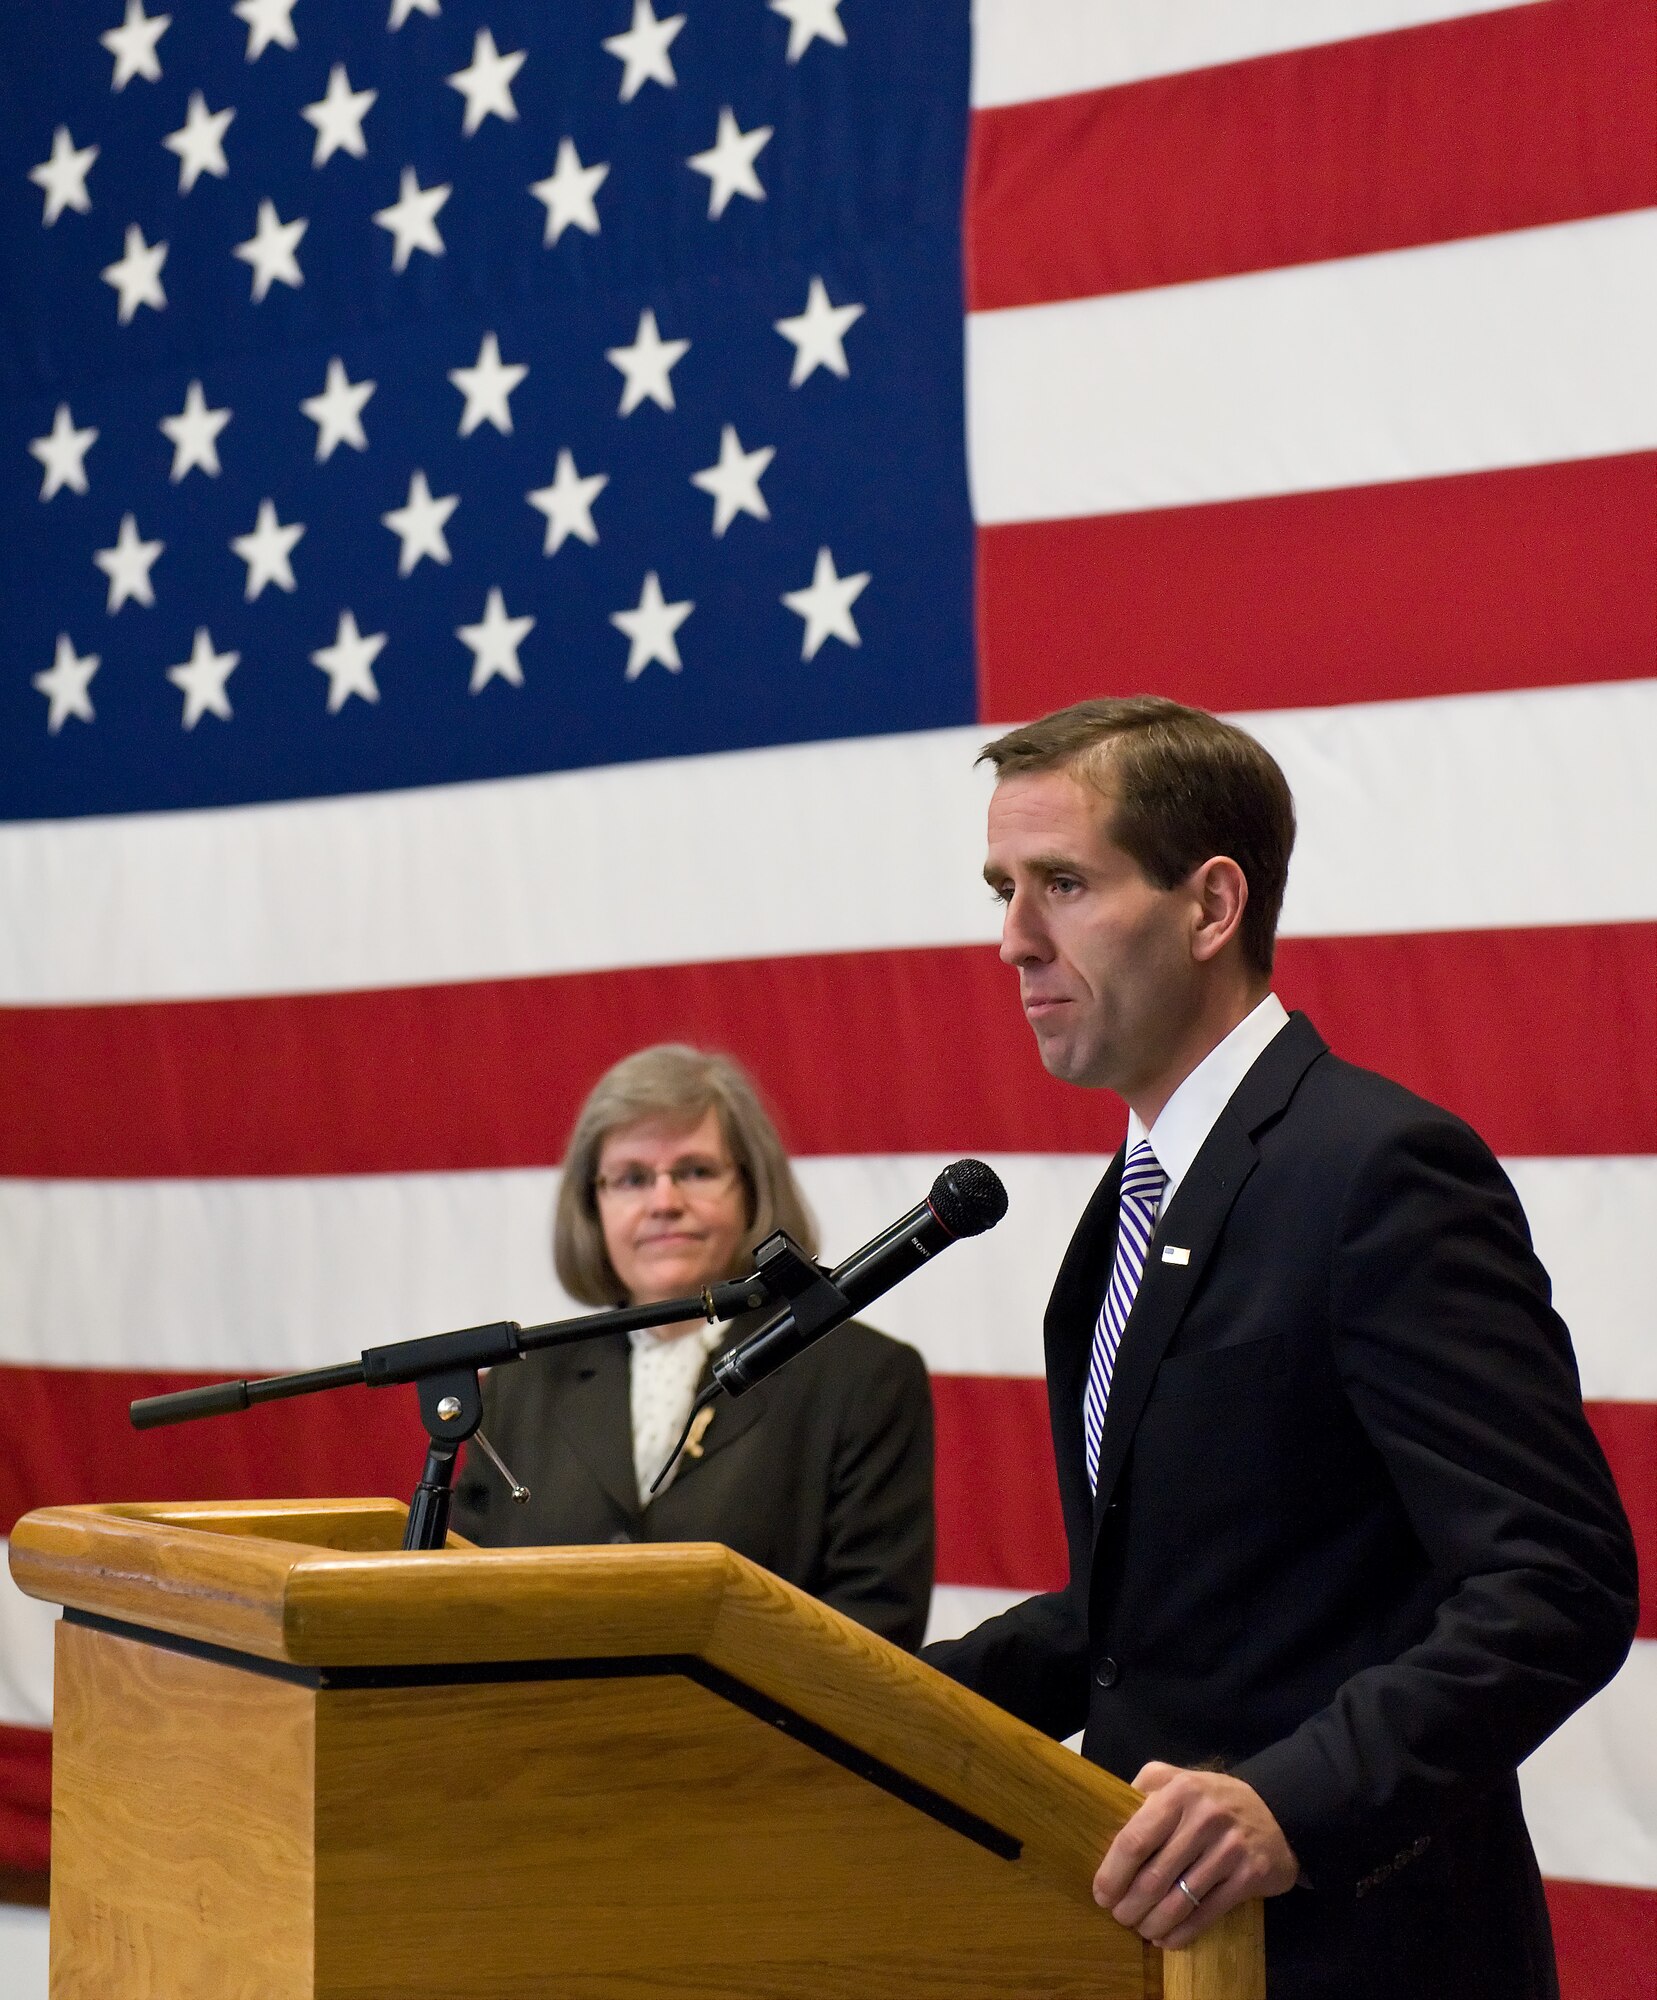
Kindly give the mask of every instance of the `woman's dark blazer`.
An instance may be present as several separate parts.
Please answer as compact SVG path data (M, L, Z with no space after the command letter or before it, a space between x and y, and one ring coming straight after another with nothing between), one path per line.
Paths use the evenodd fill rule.
M1627 1521L1582 1407L1573 1356L1512 1187L1484 1144L1453 1115L1331 1055L1304 1015L1294 1014L1240 1084L1160 1219L1117 1358L1102 1438L1097 1501L1087 1491L1080 1414L1093 1328L1114 1252L1120 1159L1105 1177L1070 1244L1045 1319L1050 1410L1072 1569L1067 1591L1034 1599L926 1656L946 1671L1059 1737L1085 1726L1084 1754L1130 1779L1150 1759L1229 1768L1260 1792L1301 1860L1304 1883L1265 1906L1271 2000L1545 2000L1556 1992L1545 1903L1519 1805L1516 1766L1621 1664L1638 1616L1635 1560Z
M516 1505L481 1453L470 1452L457 1490L453 1527L479 1544L525 1546L637 1542L719 1541L900 1645L914 1650L924 1633L934 1575L933 1421L927 1372L917 1351L857 1322L849 1322L738 1399L719 1398L695 1457L686 1455L672 1484L641 1510L633 1467L629 1397L630 1352L626 1335L543 1352L492 1372L484 1384L484 1433L533 1496L527 1505ZM755 1317L733 1323L726 1347L754 1329Z

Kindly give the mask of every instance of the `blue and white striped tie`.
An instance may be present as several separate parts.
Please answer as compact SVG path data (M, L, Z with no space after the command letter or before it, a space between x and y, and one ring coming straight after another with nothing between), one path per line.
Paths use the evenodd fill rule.
M1103 1423L1121 1334L1141 1281L1145 1260L1167 1178L1147 1139L1139 1141L1126 1159L1121 1183L1118 1237L1110 1283L1095 1327L1083 1412L1086 1461L1090 1491L1096 1490Z

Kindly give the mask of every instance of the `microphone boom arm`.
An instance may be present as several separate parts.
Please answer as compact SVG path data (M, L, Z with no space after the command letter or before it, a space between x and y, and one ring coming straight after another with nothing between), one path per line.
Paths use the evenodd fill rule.
M766 1304L775 1296L759 1272L745 1278L703 1289L698 1296L614 1309L524 1328L515 1322L502 1321L369 1348L355 1362L263 1378L217 1383L136 1400L129 1405L129 1421L139 1430L249 1409L255 1405L350 1386L382 1387L413 1383L418 1386L420 1413L430 1441L423 1475L409 1508L404 1550L434 1550L444 1546L452 1502L453 1479L461 1444L478 1432L482 1417L478 1370L514 1361L535 1350L702 1317L712 1324ZM795 1245L788 1249L814 1272Z

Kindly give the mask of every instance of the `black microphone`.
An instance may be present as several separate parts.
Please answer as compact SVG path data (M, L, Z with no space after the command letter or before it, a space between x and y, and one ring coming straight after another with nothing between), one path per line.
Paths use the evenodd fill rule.
M809 1291L763 1327L714 1362L713 1379L732 1397L743 1393L924 1264L953 1241L985 1232L1005 1216L1009 1200L1001 1180L989 1166L975 1159L963 1159L942 1170L925 1200L829 1273L819 1302Z

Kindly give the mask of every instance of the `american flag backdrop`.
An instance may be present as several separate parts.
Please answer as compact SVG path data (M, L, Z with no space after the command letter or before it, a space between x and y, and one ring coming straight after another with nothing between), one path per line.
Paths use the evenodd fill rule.
M1157 690L1235 715L1284 763L1302 816L1277 986L1336 1046L1466 1115L1508 1163L1574 1332L1591 1414L1636 1521L1649 1599L1631 1662L1525 1769L1526 1796L1574 2000L1650 2000L1657 1935L1657 594L1657 13L1629 0L835 0L61 0L0 15L0 1529L34 1505L115 1497L408 1491L425 1444L407 1392L359 1392L137 1437L126 1401L183 1382L345 1360L368 1344L490 1319L556 1317L547 1224L568 1121L602 1067L644 1041L686 1037L746 1059L776 1108L835 1258L916 1201L946 1157L984 1154L1010 1186L1009 1220L882 1301L879 1322L925 1352L940 1436L940 1632L1063 1576L1041 1370L1040 1306L1070 1229L1123 1129L1119 1105L1044 1078L994 946L998 912L978 879L986 782L971 760L989 730L1089 693ZM50 1618L0 1585L0 1867L47 1861Z

